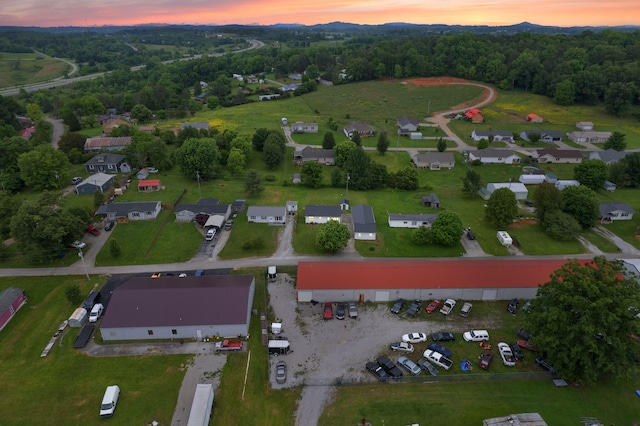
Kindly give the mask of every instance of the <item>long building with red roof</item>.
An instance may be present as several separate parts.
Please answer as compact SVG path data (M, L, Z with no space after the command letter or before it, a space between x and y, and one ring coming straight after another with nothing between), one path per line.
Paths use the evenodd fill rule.
M467 300L508 300L514 298L535 298L538 286L550 280L550 275L565 263L564 259L545 260L499 259L495 260L477 259L453 259L451 260L385 260L349 262L302 262L298 264L296 289L298 302L321 301L343 302L360 301L385 302L399 298L424 300L449 298Z

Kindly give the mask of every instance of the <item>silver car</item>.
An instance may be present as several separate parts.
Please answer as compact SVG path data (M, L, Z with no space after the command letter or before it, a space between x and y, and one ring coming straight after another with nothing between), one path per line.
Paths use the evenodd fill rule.
M406 357L402 356L398 358L398 364L410 373L411 373L415 375L419 375L422 371L420 367L419 367L412 361Z

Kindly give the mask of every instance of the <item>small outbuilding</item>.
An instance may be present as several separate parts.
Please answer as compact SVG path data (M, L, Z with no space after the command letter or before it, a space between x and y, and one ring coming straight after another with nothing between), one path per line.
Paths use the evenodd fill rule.
M157 179L146 179L144 180L140 180L138 183L138 191L141 192L149 192L160 191L162 188L161 184L161 180Z
M82 307L78 307L72 314L69 318L68 323L70 327L74 328L78 328L82 327L86 323L88 319L87 310Z
M528 191L525 185L519 182L508 182L504 183L489 183L487 186L487 191L490 195L496 190L502 188L507 188L512 191L515 195L517 200L526 200L528 196Z
M104 173L97 173L92 175L87 178L82 182L76 186L76 193L80 195L90 194L94 194L96 192L105 193L113 184L114 180L114 176Z
M541 123L544 121L542 117L534 113L531 113L526 116L526 121L532 123Z

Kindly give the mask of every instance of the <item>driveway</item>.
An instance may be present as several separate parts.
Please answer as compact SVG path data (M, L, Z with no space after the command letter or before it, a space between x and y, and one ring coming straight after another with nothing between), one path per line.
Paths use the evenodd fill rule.
M620 252L636 256L640 255L640 250L636 249L633 245L625 241L601 225L591 228L598 234L612 242L617 246Z

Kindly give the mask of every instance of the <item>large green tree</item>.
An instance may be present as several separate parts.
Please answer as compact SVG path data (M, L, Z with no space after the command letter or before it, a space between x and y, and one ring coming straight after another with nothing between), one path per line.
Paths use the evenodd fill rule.
M492 193L488 201L485 213L488 220L492 222L499 228L504 228L513 222L518 213L517 201L514 192L507 188L499 188Z
M60 187L62 180L66 180L69 163L67 158L63 152L55 149L50 145L40 145L33 150L20 155L18 160L18 164L20 171L20 176L26 185L34 189L51 189Z
M286 151L285 144L278 138L274 135L270 134L267 138L264 144L263 151L263 156L265 164L271 169L275 168L282 163Z
M28 144L21 138L16 136L8 138L0 139L0 186L3 191L16 192L23 188L24 183L20 176L20 170L18 160L22 154L29 152L30 148Z
M336 253L345 247L351 237L351 234L347 226L337 221L329 221L328 223L321 225L316 237L316 243L322 250L328 253Z
M628 82L617 81L615 82L611 82L605 92L605 108L607 112L622 118L627 111L631 108L634 98L637 94L637 89L634 83Z
M583 185L594 190L594 191L603 187L604 183L608 177L609 170L607 165L602 160L596 159L584 159L581 163L576 166L574 170L574 178Z
M244 186L245 193L249 196L255 196L261 193L265 189L262 183L262 178L259 173L255 170L250 170L247 174L245 179Z
M560 210L548 211L545 217L545 221L543 225L545 228L545 232L553 238L564 241L574 240L582 229L582 228L576 219L572 216Z
M583 228L587 228L596 224L599 216L599 204L595 192L586 186L581 185L579 186L571 186L562 190L564 207L563 211L574 217L580 224Z
M333 149L336 144L333 132L331 131L326 131L324 135L322 145L323 149Z
M252 137L252 144L255 150L261 152L263 151L264 144L266 140L269 135L269 131L265 128L258 128L255 132Z
M537 186L534 195L534 204L536 211L536 213L540 221L544 223L546 214L558 210L562 210L564 205L562 191L557 188L551 183L544 182Z
M303 184L311 188L318 188L322 186L323 172L323 166L318 163L314 161L309 161L304 163L301 169L301 179Z
M478 195L478 191L481 189L481 183L482 179L480 174L476 171L472 169L468 169L466 173L465 177L462 178L463 186L462 190L468 197L472 197Z
M441 212L440 212L431 227L431 233L433 241L436 244L447 246L452 246L460 242L460 239L464 231L462 221L456 213L446 210Z
M386 132L382 132L379 134L378 141L376 147L377 151L382 155L385 155L389 147L389 141Z
M186 177L192 179L202 178L209 179L214 178L219 155L216 140L211 138L202 138L200 139L188 139L183 144L175 153L176 162L180 168L182 174Z
M561 377L586 384L591 384L602 378L618 379L627 377L637 370L638 354L638 342L628 336L640 334L640 322L635 316L638 312L630 308L640 307L640 287L635 278L626 278L620 261L611 262L603 257L597 257L584 264L574 260L569 261L551 275L550 280L539 287L536 298L532 300L531 311L525 318L527 329L534 335L532 344L545 353L548 361L559 373Z
M358 148L352 141L348 140L337 143L333 149L334 150L335 162L336 166L343 167L348 157L350 152Z
M640 152L631 152L626 155L620 162L624 164L625 168L625 172L627 180L629 186L635 187L640 186Z
M618 151L623 151L626 149L625 134L616 131L612 133L612 134L603 145L604 150L612 149Z

